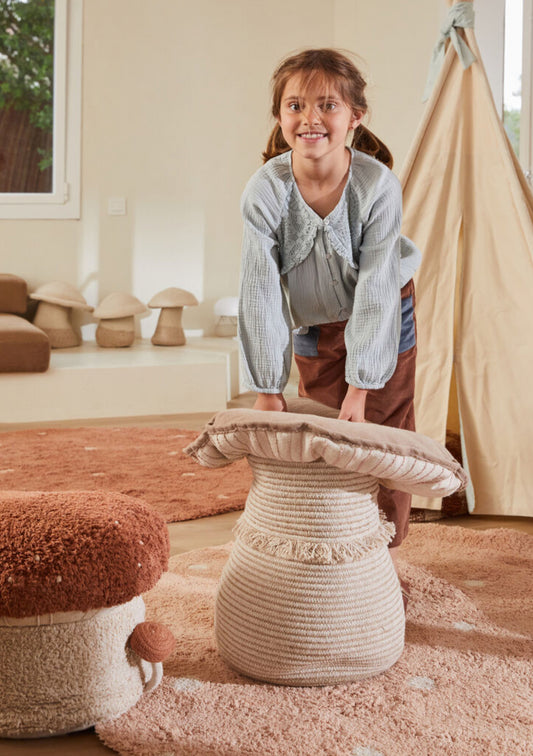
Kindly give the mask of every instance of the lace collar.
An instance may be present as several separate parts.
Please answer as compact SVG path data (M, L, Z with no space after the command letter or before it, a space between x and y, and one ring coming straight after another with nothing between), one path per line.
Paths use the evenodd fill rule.
M287 152L282 155L289 171L290 183L285 211L282 215L281 229L283 237L283 241L281 254L282 264L281 273L284 274L305 260L311 251L319 229L326 229L332 249L347 261L351 266L355 268L352 249L348 209L353 173L354 152L350 147L351 157L347 180L340 199L334 209L324 218L318 215L305 201L297 185L292 169L292 150Z

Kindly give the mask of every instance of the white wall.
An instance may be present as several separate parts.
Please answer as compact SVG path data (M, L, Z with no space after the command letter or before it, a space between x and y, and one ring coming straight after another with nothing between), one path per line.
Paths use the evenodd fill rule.
M92 305L114 290L130 291L145 302L158 290L173 285L193 291L203 304L184 313L185 328L213 328L212 306L216 298L237 294L241 232L239 198L246 180L258 166L269 129L269 78L279 58L300 47L337 45L351 49L365 57L372 78L368 93L372 109L371 127L391 146L399 169L422 111L421 97L431 51L446 5L443 0L380 1L342 0L163 0L84 0L82 180L82 212L80 221L2 221L1 270L26 277L32 290L46 281L65 280L79 286ZM109 197L126 197L127 215L109 216L106 209ZM155 314L142 322L145 335L153 331Z
M394 0L337 0L335 10L335 42L337 46L353 50L360 57L367 80L367 98L370 109L365 123L390 147L394 157L394 170L398 172L404 160L423 111L422 98L432 51L439 34L440 25L449 10L446 0L411 0L407 2L398 2Z

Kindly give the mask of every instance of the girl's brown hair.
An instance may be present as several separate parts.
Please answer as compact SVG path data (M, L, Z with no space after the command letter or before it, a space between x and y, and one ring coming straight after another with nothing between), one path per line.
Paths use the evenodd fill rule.
M367 112L367 104L364 92L366 82L354 63L344 54L337 50L328 48L305 50L289 57L282 61L274 73L272 79L272 114L276 119L280 116L281 99L288 80L296 74L301 76L304 89L314 78L319 77L337 89L343 100L352 110L358 116ZM351 147L368 154L392 168L393 162L392 154L385 144L366 127L361 124L354 131ZM290 149L283 136L281 128L277 122L262 155L264 162Z

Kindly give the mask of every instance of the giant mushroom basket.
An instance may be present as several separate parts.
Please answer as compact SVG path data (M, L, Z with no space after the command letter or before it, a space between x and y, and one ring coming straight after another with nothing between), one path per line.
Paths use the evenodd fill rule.
M294 685L319 685L345 683L383 672L398 660L404 647L405 619L400 586L387 546L394 534L394 526L381 516L376 502L379 484L424 496L446 496L466 485L466 477L458 462L438 443L417 433L366 423L352 423L320 415L332 413L314 402L302 399L288 402L288 413L238 409L219 412L185 451L202 465L217 468L246 457L255 477L243 513L236 526L236 539L221 578L216 601L215 626L218 651L227 663L242 674L272 683Z

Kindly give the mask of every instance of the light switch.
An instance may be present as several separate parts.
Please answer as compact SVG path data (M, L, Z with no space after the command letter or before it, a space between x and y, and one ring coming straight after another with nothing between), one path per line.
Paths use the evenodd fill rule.
M108 199L108 215L126 215L126 198L122 197L113 197Z

